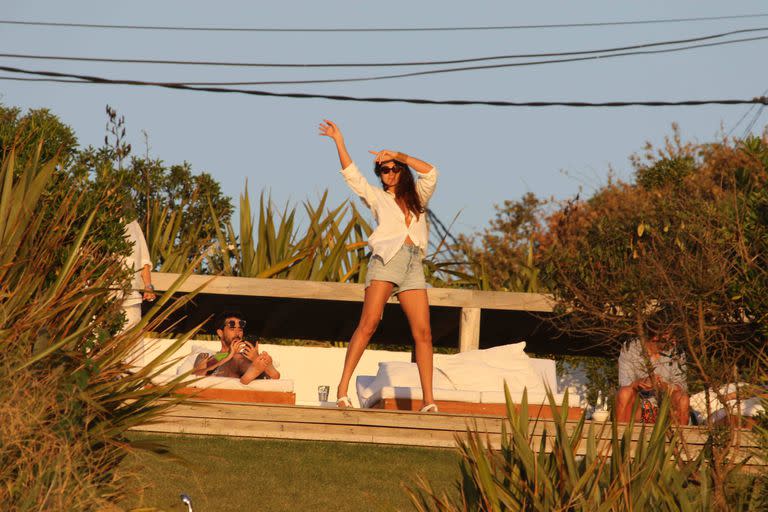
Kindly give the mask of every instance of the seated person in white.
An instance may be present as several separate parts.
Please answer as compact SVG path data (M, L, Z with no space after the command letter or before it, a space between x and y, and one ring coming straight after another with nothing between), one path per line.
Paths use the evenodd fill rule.
M274 366L271 356L265 351L260 353L258 349L258 343L253 344L243 339L246 322L242 314L234 311L226 311L219 314L216 319L217 334L221 342L221 349L217 354L201 353L197 356L194 364L193 375L201 376L216 375L214 376L239 378L242 384L247 384L256 379L280 379L280 373Z
M687 425L689 421L689 409L690 401L687 389L684 354L677 349L675 341L667 334L660 334L643 341L637 338L625 343L622 347L618 362L619 384L616 400L616 419L621 422L629 422L636 399L647 395L660 398L661 394L668 394L671 400L672 418L681 425ZM638 408L635 419L641 419L642 411Z

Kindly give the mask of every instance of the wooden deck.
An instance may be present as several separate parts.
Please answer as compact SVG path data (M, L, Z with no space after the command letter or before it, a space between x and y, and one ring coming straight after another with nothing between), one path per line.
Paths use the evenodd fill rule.
M194 401L174 407L161 421L136 429L151 432L267 438L389 444L448 448L455 446L455 435L464 433L469 425L484 433L495 448L500 446L503 417L497 416L474 416L440 413L424 414L408 411L345 409L268 404L250 404L203 401ZM704 431L695 427L686 427L683 433L690 456L695 457L702 449L706 440ZM744 458L752 453L757 446L757 441L751 432L741 431L739 437L739 446L734 448L734 456ZM552 421L541 419L531 425L532 436L537 447L545 429L553 433ZM611 435L610 424L596 425L593 435L598 439L598 447L605 447ZM768 462L753 458L748 465L765 466ZM635 440L640 437L641 429L635 426L632 436ZM584 454L586 443L581 443L577 453ZM568 428L575 428L577 422L571 421ZM619 429L622 433L626 427L620 424Z

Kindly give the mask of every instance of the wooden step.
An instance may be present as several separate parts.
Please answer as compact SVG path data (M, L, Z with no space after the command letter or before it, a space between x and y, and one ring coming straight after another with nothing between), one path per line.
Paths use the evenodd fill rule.
M460 414L360 409L343 409L273 404L253 404L206 401L190 401L176 406L156 422L136 428L143 431L188 434L331 441L442 447L455 447L456 435L464 436L468 428L481 432L495 449L501 446L502 425L505 419L500 416L473 416ZM610 454L611 424L586 422L577 453L583 456L586 452L586 435L595 438L599 451ZM695 458L703 448L707 438L706 430L698 427L683 427L680 432L686 444L684 452ZM758 441L751 431L738 431L733 443L733 456L741 460L756 452ZM552 449L550 440L555 427L551 420L539 419L531 422L530 435L534 446L539 446L543 433L548 431L546 449ZM630 436L635 442L643 435L648 436L651 429L635 425ZM754 457L747 463L752 466L768 465L765 460ZM578 422L568 421L566 428L570 434L577 428ZM628 427L621 423L617 428L620 434Z

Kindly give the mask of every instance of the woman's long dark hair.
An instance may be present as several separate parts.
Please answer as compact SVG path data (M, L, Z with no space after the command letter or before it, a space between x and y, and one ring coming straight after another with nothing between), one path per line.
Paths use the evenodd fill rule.
M425 211L425 210L417 193L412 172L406 164L393 160L392 163L400 170L399 174L400 176L395 187L395 196L396 202L414 214L417 220L419 215ZM381 164L377 163L373 169L376 174L381 180L381 174L380 172ZM382 186L386 191L387 185L382 181Z

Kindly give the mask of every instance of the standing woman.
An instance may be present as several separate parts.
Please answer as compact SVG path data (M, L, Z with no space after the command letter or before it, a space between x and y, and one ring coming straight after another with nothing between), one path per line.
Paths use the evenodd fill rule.
M340 130L333 122L326 120L320 126L320 135L330 137L336 144L342 169L341 173L347 184L371 210L378 225L367 241L372 255L367 271L364 303L360 321L349 343L345 358L343 373L337 389L337 406L352 407L348 395L349 382L358 363L382 316L384 307L390 296L395 293L408 320L415 343L415 353L423 394L422 412L437 412L433 396L433 355L428 300L422 262L428 244L428 229L426 217L426 205L435 188L438 172L432 165L406 154L385 150L369 152L375 155L375 172L381 181L382 188L372 186L360 172L349 156ZM418 180L414 180L409 165L417 172Z

